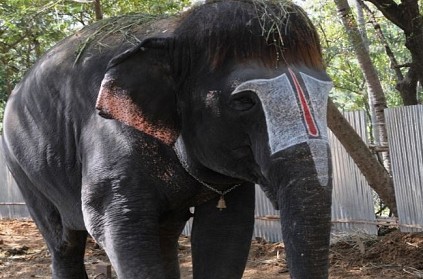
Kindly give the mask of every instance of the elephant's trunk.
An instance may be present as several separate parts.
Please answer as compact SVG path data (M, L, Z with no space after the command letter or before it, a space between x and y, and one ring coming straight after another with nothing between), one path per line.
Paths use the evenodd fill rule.
M277 186L277 199L280 209L282 232L286 250L288 265L292 278L300 279L311 278L328 278L328 261L331 220L331 169L328 145L326 141L317 140L292 146L271 156L272 162L269 172L269 177L273 185Z

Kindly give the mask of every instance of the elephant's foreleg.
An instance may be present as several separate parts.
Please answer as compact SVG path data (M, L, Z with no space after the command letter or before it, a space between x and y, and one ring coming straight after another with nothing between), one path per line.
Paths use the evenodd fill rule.
M131 279L135 278L152 279L161 279L165 278L160 250L159 223L160 213L156 202L157 197L148 191L144 191L135 183L119 184L115 182L104 181L103 183L87 184L83 186L82 205L85 223L88 231L93 237L105 250L117 274L119 279ZM134 174L134 179L138 178Z
M174 213L167 215L161 220L160 225L160 245L163 264L166 275L165 279L180 279L180 272L178 256L178 240L181 233L184 227L186 222L192 215L187 209L183 211Z
M212 200L195 208L195 213L192 232L192 249L194 278L209 279L232 279L241 278L243 273L248 256L254 225L255 190L253 184L244 184L229 193L225 195L226 204L227 208L220 211L216 206L218 198Z
M141 215L130 217L120 212L115 212L114 215L109 217L110 213L106 213L104 220L100 223L91 223L97 219L90 216L89 230L94 238L105 250L117 274L119 279L131 279L135 278L152 279L161 279L166 278L160 252L160 243L158 218L147 218Z

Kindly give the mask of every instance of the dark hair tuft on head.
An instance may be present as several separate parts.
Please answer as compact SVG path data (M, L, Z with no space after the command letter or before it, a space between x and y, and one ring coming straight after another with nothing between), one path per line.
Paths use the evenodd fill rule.
M178 41L176 45L185 62L190 61L193 66L197 61L205 60L210 70L216 70L226 61L236 60L234 61L258 60L266 65L274 67L292 65L303 65L320 70L324 68L318 34L303 10L288 0L277 1L253 0L235 0L223 1L213 0L192 9L183 16L179 27L174 31Z

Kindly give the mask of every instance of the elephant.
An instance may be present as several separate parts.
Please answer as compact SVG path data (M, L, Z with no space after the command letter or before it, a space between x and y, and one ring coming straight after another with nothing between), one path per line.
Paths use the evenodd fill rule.
M178 239L188 219L193 218L191 241L194 278L233 279L243 276L254 229L255 184L260 185L274 206L280 210L282 230L290 276L297 278L328 278L332 177L326 120L328 96L332 83L325 70L318 34L303 9L289 1L230 0L226 1L209 1L176 15L130 15L99 21L62 40L37 61L16 87L8 100L5 112L2 146L9 169L16 180L32 217L43 236L51 254L52 278L88 278L84 265L85 244L89 234L105 250L118 278L179 278Z

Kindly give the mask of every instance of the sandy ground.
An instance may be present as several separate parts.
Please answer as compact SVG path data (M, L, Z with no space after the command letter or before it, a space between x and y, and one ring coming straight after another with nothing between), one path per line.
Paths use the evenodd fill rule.
M394 231L384 236L377 237L358 235L351 235L334 239L331 249L330 260L331 264L330 273L330 279L359 278L423 278L423 233L409 234ZM0 278L50 278L50 260L48 251L38 231L32 221L12 220L0 220ZM284 247L282 243L267 243L261 239L253 240L248 263L243 278L247 279L288 279L289 275L284 258ZM103 251L95 246L93 241L89 239L86 254L86 265L89 278L106 278L104 275L108 260ZM180 258L182 278L187 279L192 277L189 237L181 237L179 242L180 246ZM116 277L112 270L112 279Z

